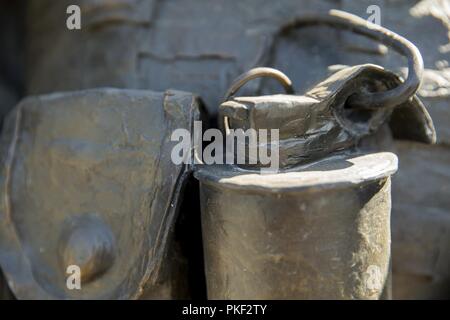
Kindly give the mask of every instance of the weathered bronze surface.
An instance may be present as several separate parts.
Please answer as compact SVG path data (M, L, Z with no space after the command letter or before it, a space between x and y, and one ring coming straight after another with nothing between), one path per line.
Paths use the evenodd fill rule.
M391 176L397 169L397 157L390 153L361 154L357 148L389 122L395 137L434 144L436 137L432 120L418 98L414 96L418 85L405 96L401 89L408 85L392 73L374 64L343 68L318 84L303 96L289 94L249 97L232 97L245 83L258 77L271 77L277 79L288 92L293 91L290 79L278 71L262 68L250 70L233 83L219 109L219 122L223 121L223 131L228 137L233 129L279 129L278 140L269 142L279 147L280 173L261 175L256 164L216 166L204 166L194 173L200 182L203 234L208 297L214 299L373 299L390 298L391 236L390 232L391 192ZM419 84L422 71L420 52L410 43L414 55L410 77L418 77ZM365 93L373 98L366 104L353 103L356 96ZM294 22L305 23L330 22L313 18ZM331 18L331 24L343 23L335 20Z
M248 110L247 118L229 108L233 127L244 127L255 118L259 127L271 126L272 121L293 126L284 128L286 135L311 133L315 134L301 140L287 138L284 149L282 166L301 169L297 164L329 157L325 149L349 157L370 145L372 153L387 149L400 157L400 171L393 179L393 252L394 292L398 298L437 298L448 297L450 278L448 170L449 110L450 85L448 8L443 1L395 1L363 0L317 1L285 0L281 2L250 0L244 2L197 0L112 0L41 0L24 2L28 10L26 63L19 63L22 52L14 42L25 34L15 26L19 20L1 2L0 63L0 112L5 114L22 94L39 94L108 86L161 90L176 88L200 93L212 114L216 114L231 79L243 71L256 66L273 66L285 71L294 82L299 92L311 92L311 96L261 95L274 92L271 81L254 81L246 87L246 94L258 92L258 97L232 97L229 106ZM348 32L333 31L311 17L306 23L305 18L338 7L366 18L366 8L376 3L382 7L382 25L404 35L420 48L425 60L424 82L418 92L435 121L441 145L433 146L423 144L436 141L436 136L429 115L417 96L392 110L375 111L342 107L333 96L335 92L355 94L354 89L382 91L398 87L403 82L398 75L409 76L399 56L374 43ZM89 275L82 281L93 284L106 278L111 269L108 264L117 264L117 258L110 254L116 230L109 232L103 221L93 214L81 219L73 218L60 232L74 235L59 238L55 254L69 261L77 255L63 247L76 242L80 234L87 238L98 231L103 231L99 241L103 258L89 260L83 265ZM139 298L162 298L185 297L185 276L179 276L187 263L175 239L167 242L167 250L155 282L149 282ZM46 284L46 276L53 277L51 268L37 259L48 253L38 253L33 243L29 252L33 263L28 269L38 270L41 265L45 274L38 274L39 284L31 284L56 292L54 283ZM83 14L83 29L75 32L59 27L65 20L65 9L70 4L80 4ZM324 117L323 125L333 124L333 132L318 129L316 121L309 121L307 116ZM43 212L57 195L41 198L39 212ZM280 107L281 118L265 112L265 105ZM0 294L10 297L7 282L0 276ZM336 63L352 65L357 67L332 66L329 70L342 69L333 76L327 75L327 67ZM0 260L10 259L13 264L18 256L3 250ZM5 136L3 159L7 157L10 136ZM34 276L25 278L20 291L25 291ZM36 233L53 233L41 223ZM18 186L34 185L36 180L25 179ZM25 64L27 71L26 83L19 77ZM47 169L45 164L31 176L35 178ZM116 297L104 287L101 297ZM9 127L5 132L11 134L14 116L10 116ZM13 220L19 226L25 219L25 214ZM376 297L379 293L359 292L366 297ZM17 280L8 275L8 282L14 287ZM99 297L100 291L80 298ZM357 101L369 101L364 92ZM76 117L77 122L83 126L84 116ZM310 86L327 77L323 85ZM354 77L356 86L352 89L349 80ZM22 238L23 226L15 231ZM67 129L76 126L67 119ZM365 64L370 61L386 68ZM130 272L126 279L133 279L135 273ZM48 297L67 297L58 293ZM326 148L319 141L331 143ZM13 268L16 275L23 269ZM18 196L24 191L13 190ZM26 143L34 143L32 136ZM389 125L378 125L387 120ZM3 240L0 230L0 248ZM296 107L287 112L291 104ZM29 161L22 158L17 163ZM42 189L37 194L47 194Z
M1 142L2 154L0 229L0 264L15 295L22 299L72 298L81 299L117 299L138 298L144 296L158 298L186 298L186 279L182 265L183 257L175 252L173 229L183 185L191 169L190 165L176 165L169 159L173 143L169 140L172 131L181 127L190 130L194 120L201 118L196 98L191 94L178 91L159 93L148 91L109 89L95 89L86 91L30 97L21 102L10 115L5 124ZM81 290L71 290L66 285L67 267L74 264L81 268Z
M235 97L221 105L219 115L227 120L224 126L225 134L231 129L279 129L279 149L281 173L263 176L247 165L244 169L234 166L204 166L194 173L200 182L206 274L209 299L377 299L390 297L390 265L391 261L390 238L390 177L397 169L397 158L391 153L358 154L357 147L363 139L372 136L388 121L403 138L433 143L435 139L434 127L428 113L416 97L401 104L397 110L382 108L375 110L347 109L345 103L350 95L366 86L385 91L400 81L396 76L377 66L363 65L341 70L309 91L306 96L280 95L249 97ZM418 126L402 125L400 120L404 111L410 111L409 119Z
M361 156L350 156L330 158L287 172L271 175L261 175L256 172L238 170L231 167L204 167L195 173L201 184L202 222L208 297L212 299L376 299L389 294L390 254L390 177L397 169L397 158L392 153L380 153Z
M310 89L304 96L279 94L254 97L234 97L220 105L219 112L219 118L225 117L230 123L230 128L279 129L280 166L285 167L312 160L322 157L332 152L346 149L357 144L362 138L374 133L385 123L388 122L395 138L419 141L426 143L435 143L436 136L432 120L425 108L416 95L394 108L381 108L373 110L362 108L349 108L347 104L348 98L365 87L370 87L373 92L384 91L397 85L402 82L396 75L376 65L361 65L352 67L344 68Z

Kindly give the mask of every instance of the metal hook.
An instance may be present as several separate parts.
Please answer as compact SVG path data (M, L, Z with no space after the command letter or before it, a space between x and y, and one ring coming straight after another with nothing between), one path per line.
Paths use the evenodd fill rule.
M273 78L277 80L281 83L285 90L287 94L294 94L294 91L291 80L283 73L280 71L272 68L262 67L257 67L259 68L254 68L246 72L235 79L225 95L224 101L228 100L243 86L248 82L254 79L264 77L269 77ZM223 124L226 134L229 134L229 124L228 117L224 115L223 120Z
M407 101L410 97L414 95L420 85L423 73L423 60L419 50L415 45L403 37L383 27L365 20L355 15L338 10L331 10L326 14L311 14L296 18L282 27L277 34L283 34L293 28L298 28L316 25L325 25L340 29L348 30L354 33L359 34L380 42L396 51L408 59L408 78L401 84L393 89L382 92L375 92L355 93L348 98L347 103L349 107L358 107L367 109L388 108L397 106ZM274 41L269 51L273 50L275 43Z

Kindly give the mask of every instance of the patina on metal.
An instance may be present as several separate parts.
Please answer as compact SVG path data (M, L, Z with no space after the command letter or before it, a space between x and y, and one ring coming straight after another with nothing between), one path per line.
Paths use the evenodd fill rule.
M386 70L379 66L367 64L342 69L312 88L303 96L282 94L253 97L233 97L221 104L219 110L220 122L226 133L232 128L252 129L279 129L280 166L284 167L319 158L332 152L346 149L357 144L361 139L374 133L385 123L389 123L395 138L414 140L429 143L434 143L436 138L435 132L431 118L420 100L415 96L394 108L380 108L376 109L350 108L347 104L348 98L364 86L371 86L372 90L382 91L392 88L401 83L401 79L393 73ZM267 74L267 67L264 73L259 73L259 67L248 79L253 79L254 74ZM242 84L242 77L235 82ZM288 82L283 83L287 86Z
M173 130L183 128L190 131L194 121L200 119L200 110L197 98L189 93L171 90L160 93L140 90L95 89L30 97L21 102L8 117L3 131L1 144L2 152L0 231L0 265L15 296L21 299L124 299L147 298L171 299L188 297L185 264L172 235L184 184L192 168L189 164L176 165L169 159L173 145L170 138ZM79 267L81 272L81 291L67 285L71 266Z
M297 23L325 23L344 28L379 39L395 48L405 45L411 54L409 80L404 82L394 74L376 65L363 65L344 68L310 90L303 96L285 94L250 97L231 97L248 80L269 76L279 80L287 91L291 91L291 81L277 71L264 68L252 70L238 78L227 93L225 102L221 104L219 122L223 122L224 134L229 135L232 129L279 129L279 140L271 142L279 146L280 169L278 173L260 175L260 164L202 166L194 173L200 182L203 233L208 297L214 299L377 299L390 297L390 248L391 176L397 169L397 158L393 153L379 152L363 152L360 146L388 122L396 137L430 143L435 142L435 131L430 117L418 98L414 96L422 73L420 53L410 42L382 28L364 24L353 16L333 11L328 18L308 18Z
M375 299L390 296L390 177L397 169L397 157L391 153L364 154L356 150L357 141L380 126L391 115L385 108L372 113L366 123L366 130L361 130L361 124L342 121L344 109L339 109L339 91L347 93L344 85L355 79L343 77L331 95L313 96L277 95L253 97L237 97L221 105L221 116L229 116L230 122L224 124L226 135L233 128L280 128L279 141L272 142L279 145L280 173L260 175L259 164L242 166L228 165L203 166L194 173L200 182L203 233L208 297L214 299ZM356 79L366 67L371 71L372 65L351 70Z
M393 153L362 153L358 146L388 122L395 137L429 143L436 140L432 120L415 94L422 74L422 62L417 50L410 42L380 27L372 26L365 21L338 11L326 15L301 17L282 27L279 34L301 26L325 24L354 31L385 43L408 57L410 73L405 81L379 66L367 65L345 68L316 86L303 96L294 96L291 81L275 69L254 69L240 78L227 96L231 96L249 79L262 75L281 80L288 94L258 97L228 97L221 107L221 118L225 129L236 128L279 128L283 134L280 141L281 173L262 177L255 173L259 166L245 168L217 166L201 167L196 173L202 184L203 223L209 294L210 298L377 298L389 296L389 247L390 177L398 163ZM186 286L181 254L172 233L184 182L192 167L172 165L167 157L171 146L168 137L173 128L191 128L192 121L199 118L198 103L192 95L179 92L153 93L141 91L101 89L36 97L25 100L7 120L1 145L3 152L1 180L0 241L0 263L17 298L184 298ZM151 25L144 16L159 16L140 9L135 17L129 9L134 5L116 6L107 1L87 1L90 17L87 29L103 36L89 39L100 47L111 39L104 25L121 20L133 25L132 32L118 32L140 44L137 30ZM174 65L179 56L164 57L147 52L108 50L126 59L103 59L114 66L121 60L121 69L100 66L97 73L87 65L85 70L77 63L69 65L83 80L83 87L95 83L113 81L115 85L136 85L136 60L143 57L160 60L163 64ZM201 82L205 79L202 73L211 68L208 59L234 61L236 56L213 54L180 56L201 65ZM66 267L74 264L82 268L82 292L66 288ZM56 81L57 86L80 89L80 77L70 76L67 82ZM46 75L50 64L60 74L61 64L37 63L33 66ZM31 81L37 89L45 82L38 76ZM153 2L139 2L139 8L153 6ZM175 77L171 78L193 81L192 72L187 77ZM98 61L72 51L98 66ZM114 69L128 79L120 82ZM92 54L87 56L97 57L97 51L91 43ZM37 53L48 58L38 45ZM55 90L55 82L45 90ZM102 6L110 9L105 16ZM85 72L91 75L86 83ZM118 40L116 50L123 44Z
M228 166L205 167L195 173L201 183L202 222L208 298L213 299L365 299L389 297L390 251L390 175L397 170L397 157L391 153L377 153L365 155L351 155L325 159L307 166L296 168L296 171L265 175Z

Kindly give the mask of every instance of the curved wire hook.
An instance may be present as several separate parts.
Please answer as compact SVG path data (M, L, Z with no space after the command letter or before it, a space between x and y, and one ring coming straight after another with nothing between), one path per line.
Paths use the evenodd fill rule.
M270 77L275 79L280 82L284 88L287 94L294 94L294 91L291 80L283 73L277 69L265 67L258 67L250 70L242 74L237 78L233 82L229 89L227 91L225 95L224 101L226 101L232 96L243 86L248 82L254 79L264 77Z
M423 60L419 50L415 45L403 37L383 27L365 20L355 15L339 10L331 10L326 14L311 14L296 18L279 29L278 34L284 33L293 28L299 28L317 25L326 25L331 27L350 31L380 42L396 51L408 59L408 75L406 80L396 88L382 92L377 92L355 93L348 98L347 102L350 107L359 107L368 109L389 108L399 105L407 101L416 92L420 85L423 74ZM273 50L275 46L275 41L269 49L269 51Z

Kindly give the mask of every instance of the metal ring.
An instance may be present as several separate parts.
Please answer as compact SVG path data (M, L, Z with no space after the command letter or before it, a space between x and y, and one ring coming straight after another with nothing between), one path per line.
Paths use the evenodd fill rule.
M224 101L228 100L243 86L248 82L254 79L264 77L270 77L275 79L279 81L284 88L287 94L294 94L295 92L293 88L291 80L283 73L280 71L272 68L264 67L258 67L250 70L241 75L233 81L233 83L228 90L225 96ZM223 120L223 124L226 134L230 133L228 117L224 115Z
M423 73L423 60L419 50L415 45L403 37L389 30L378 25L365 20L355 15L338 10L331 10L326 14L312 14L296 18L282 27L277 34L283 34L293 28L298 28L316 25L325 25L340 29L348 30L354 33L359 34L380 42L396 51L408 59L408 75L406 80L396 88L382 92L355 93L348 98L347 102L350 107L359 107L368 109L389 108L399 105L407 101L416 92L420 85ZM273 50L275 43L274 41L271 50Z

